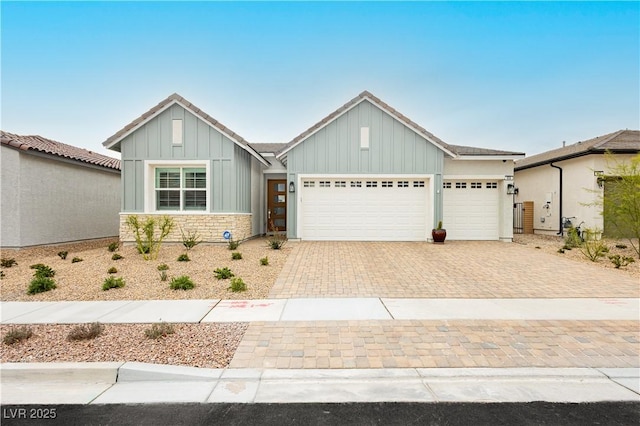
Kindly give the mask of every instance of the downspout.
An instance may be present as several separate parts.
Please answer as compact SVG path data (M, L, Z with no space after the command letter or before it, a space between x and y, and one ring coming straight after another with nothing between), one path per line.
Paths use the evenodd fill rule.
M562 220L563 210L563 170L561 167L557 166L550 162L550 166L559 170L559 230L557 235L563 236L563 224Z

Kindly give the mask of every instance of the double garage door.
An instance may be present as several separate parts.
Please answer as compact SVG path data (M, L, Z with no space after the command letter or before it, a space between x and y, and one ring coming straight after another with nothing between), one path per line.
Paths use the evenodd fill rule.
M395 241L425 241L427 236L428 179L337 178L325 179L302 179L301 204L301 238L309 240Z
M429 182L427 178L397 179L366 178L323 178L303 179L301 187L301 238L308 240L394 241L424 241L430 238L432 224L427 222L427 214L432 202L429 192ZM445 181L443 185L443 224L447 231L447 240L497 240L499 236L499 186L497 181L475 180L469 181Z

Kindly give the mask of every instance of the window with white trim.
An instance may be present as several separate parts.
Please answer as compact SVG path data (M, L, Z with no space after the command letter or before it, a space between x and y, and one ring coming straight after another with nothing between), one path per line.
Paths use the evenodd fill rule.
M467 183L465 182L456 182L455 187L457 189L466 189L467 187Z
M497 182L487 182L486 185L486 189L497 189Z
M366 187L370 187L370 188L379 186L377 181L366 181Z
M155 170L155 180L156 210L185 211L203 211L207 209L207 180L206 169L203 167L157 167Z
M381 187L386 188L392 188L393 186L393 182L391 181L381 181Z
M482 183L480 182L471 182L471 188L474 189L482 189Z
M335 181L334 187L335 185L335 187L339 187L343 188L346 187L346 181Z
M362 182L360 181L350 181L350 187L362 187Z
M407 181L398 181L397 183L397 187L409 187L409 182Z
M451 182L443 182L443 188L446 189L451 189L452 185L451 186Z
M303 186L306 187L315 187L315 181L303 181Z
M423 181L413 181L413 187L423 187L425 186L425 182Z
M183 141L183 123L182 119L173 119L172 122L172 144L175 145L182 145Z
M330 181L319 181L319 187L323 188L328 187L332 186L330 185Z

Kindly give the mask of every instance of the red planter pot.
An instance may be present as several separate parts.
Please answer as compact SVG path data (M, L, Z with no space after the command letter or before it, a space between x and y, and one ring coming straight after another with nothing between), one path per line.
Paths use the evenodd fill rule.
M432 234L433 242L436 243L444 243L444 242L446 238L446 230L444 229L434 229L432 230Z

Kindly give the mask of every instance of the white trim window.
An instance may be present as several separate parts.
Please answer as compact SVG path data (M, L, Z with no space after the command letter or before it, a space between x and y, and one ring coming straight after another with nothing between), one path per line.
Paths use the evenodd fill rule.
M176 212L183 211L187 212L208 211L210 207L208 185L208 167L204 164L154 164L149 169L149 175L150 191L146 193L152 197L148 206L150 211L172 211Z

